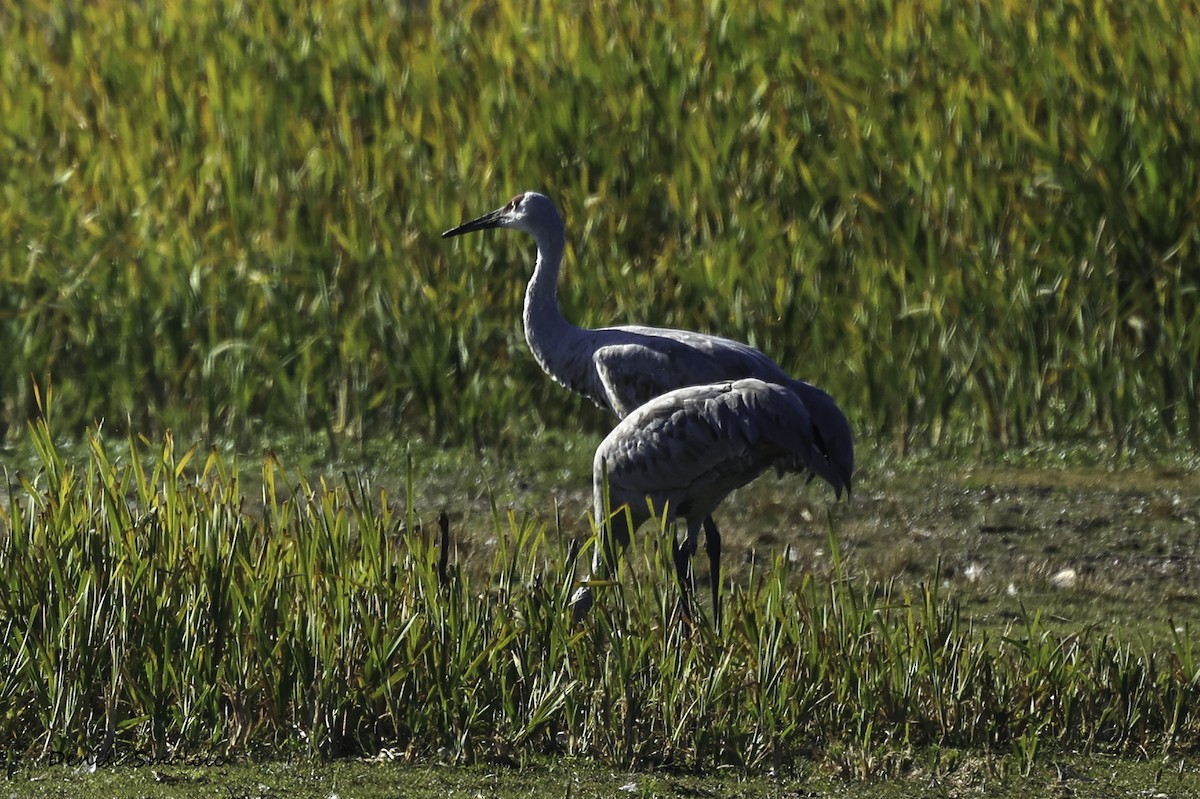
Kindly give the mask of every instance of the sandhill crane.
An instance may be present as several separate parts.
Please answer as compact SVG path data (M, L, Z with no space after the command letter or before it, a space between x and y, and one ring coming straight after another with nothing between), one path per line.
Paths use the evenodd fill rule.
M557 383L586 396L623 419L644 403L674 389L752 377L787 387L801 399L812 419L812 455L808 460L809 469L829 482L838 497L851 490L854 459L852 434L844 414L828 394L809 383L791 378L774 361L753 347L730 339L683 330L638 326L620 326L596 329L579 328L566 320L558 305L557 286L565 244L565 225L555 205L547 196L534 192L523 192L502 207L442 233L444 238L492 228L513 228L533 235L537 248L536 262L525 293L523 320L528 345L539 364ZM719 535L707 518L703 524L706 535Z
M710 515L731 491L748 484L769 468L782 472L805 472L812 454L812 426L809 412L796 393L786 387L752 378L676 389L647 402L625 417L598 446L593 461L594 518L602 540L593 557L593 577L614 571L618 555L641 524L651 517L651 507L669 520L687 519L687 538L675 545L674 562L686 612L691 590L690 561L696 550L700 528L705 524L714 617L719 622L720 539ZM585 585L573 597L572 608L577 619L592 607L591 588Z

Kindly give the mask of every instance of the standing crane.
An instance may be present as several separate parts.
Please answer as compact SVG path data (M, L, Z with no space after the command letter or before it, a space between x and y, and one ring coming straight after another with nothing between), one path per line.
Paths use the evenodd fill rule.
M576 327L562 315L557 298L557 286L565 245L565 225L553 201L538 192L524 192L500 208L444 232L443 239L490 228L512 228L531 234L538 251L524 299L523 320L527 343L541 368L559 384L587 397L622 419L650 400L675 389L752 377L789 388L800 399L811 417L811 452L806 464L811 472L829 482L838 497L851 490L854 464L853 438L846 417L831 397L816 386L790 377L780 366L757 349L726 338L683 330L628 325L593 329ZM719 532L710 515L701 522L707 539L712 538L719 553Z
M605 532L593 558L593 578L614 566L619 551L628 545L632 534L654 513L662 514L669 523L684 517L687 521L686 538L674 547L674 563L686 614L692 589L690 564L703 523L730 492L747 484L772 467L781 473L807 471L813 450L810 412L795 392L786 387L752 378L736 381L679 388L644 403L618 423L597 448L593 463L593 498L596 529ZM714 615L719 625L720 538L706 534ZM583 586L573 595L572 608L577 619L587 613L593 602L590 586Z

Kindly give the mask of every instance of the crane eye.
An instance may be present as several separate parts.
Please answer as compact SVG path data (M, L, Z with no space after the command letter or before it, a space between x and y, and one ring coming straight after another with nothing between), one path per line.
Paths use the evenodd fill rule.
M523 194L514 196L510 201L509 206L509 210L516 210L521 204L524 198Z

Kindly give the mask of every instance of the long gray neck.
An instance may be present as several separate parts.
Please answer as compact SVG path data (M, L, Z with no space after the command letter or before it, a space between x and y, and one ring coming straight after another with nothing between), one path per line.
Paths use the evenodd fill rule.
M556 381L570 389L593 398L592 355L587 331L570 324L560 311L557 295L557 285L565 243L562 233L550 232L537 235L537 257L533 274L527 287L523 312L523 321L527 342L535 358L544 371Z

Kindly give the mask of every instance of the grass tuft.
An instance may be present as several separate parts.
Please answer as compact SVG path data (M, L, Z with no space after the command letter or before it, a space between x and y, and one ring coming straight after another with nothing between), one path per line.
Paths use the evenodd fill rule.
M1026 773L1052 752L1172 754L1200 745L1200 680L1190 628L1175 629L1167 647L1142 651L1093 629L1057 634L1028 612L999 634L974 629L933 582L905 588L850 577L836 559L830 581L794 573L780 556L730 592L722 629L678 623L667 532L640 538L585 626L573 626L568 611L579 547L538 520L494 513L495 554L490 563L440 565L445 553L440 526L353 475L313 480L269 455L261 461L261 496L244 493L240 465L214 452L133 438L119 457L95 434L78 460L62 455L44 421L30 427L41 459L35 476L11 478L0 531L0 692L5 701L0 726L11 757L90 759L277 755L281 751L329 756L390 754L407 758L517 762L543 755L590 757L625 767L787 769L808 758L849 779L871 779L905 773L914 750L1000 752Z

